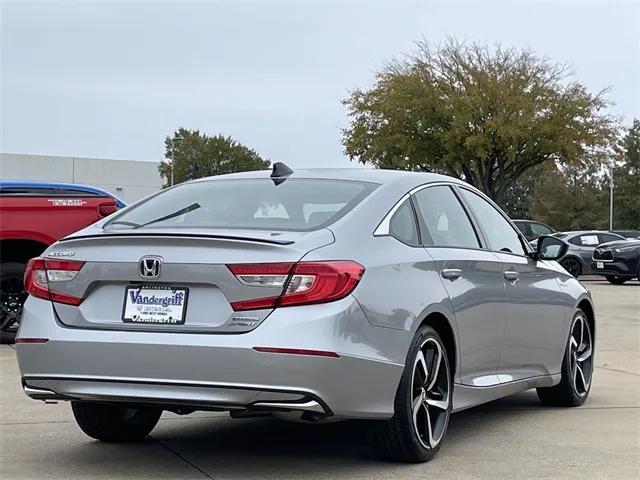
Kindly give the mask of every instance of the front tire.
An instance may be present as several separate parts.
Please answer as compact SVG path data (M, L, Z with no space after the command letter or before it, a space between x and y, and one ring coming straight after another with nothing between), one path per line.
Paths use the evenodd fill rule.
M402 377L396 394L394 406L394 415L391 419L374 424L372 445L376 455L387 460L409 462L426 462L436 455L446 435L452 404L452 383L446 348L437 332L428 325L419 329L412 343Z
M101 404L73 401L72 410L77 423L84 433L95 439L107 442L134 442L143 440L155 427L163 410L150 407L129 407L125 405L113 404Z
M561 266L571 275L575 278L578 278L582 273L582 265L577 259L573 258L568 258L560 262Z
M571 407L580 406L585 402L589 394L592 382L593 366L594 338L586 315L582 310L578 309L573 318L563 361L561 375L561 380L559 384L552 387L538 388L537 393L540 400L544 405Z
M613 276L609 275L610 276L606 276L606 278L611 284L616 285L621 285L627 282L628 278L621 277L617 276Z

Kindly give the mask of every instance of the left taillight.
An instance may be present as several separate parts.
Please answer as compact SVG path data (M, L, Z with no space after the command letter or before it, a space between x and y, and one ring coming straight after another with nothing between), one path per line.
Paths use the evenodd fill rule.
M341 299L351 293L357 285L365 270L363 266L355 261L336 261L285 263L259 264L231 264L227 266L240 282L248 286L265 286L282 288L282 293L276 296L255 298L237 301L230 303L235 312L259 309L325 303Z
M74 279L77 274L84 266L84 262L80 261L56 260L45 259L38 257L30 260L27 265L24 278L24 284L26 292L35 297L72 305L80 305L84 299L56 291L56 286Z

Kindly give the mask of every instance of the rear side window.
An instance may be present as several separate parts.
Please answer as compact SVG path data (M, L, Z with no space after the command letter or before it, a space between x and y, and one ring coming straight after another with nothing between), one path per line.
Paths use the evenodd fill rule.
M378 185L373 183L341 180L290 178L278 184L269 178L259 179L223 179L186 183L164 191L156 195L115 217L105 225L106 229L147 227L152 228L225 228L304 231L317 229L334 222L348 212L368 195Z
M399 240L411 246L418 246L419 244L418 233L413 209L409 200L406 200L398 210L394 214L390 222L389 231L390 234Z
M543 224L539 223L531 223L530 226L532 234L537 237L538 236L545 235L549 235L554 232L551 228Z
M481 229L485 234L491 250L524 255L525 251L520 240L518 233L500 212L492 205L477 194L467 189L461 188L462 194L469 204L478 219Z
M478 248L480 245L472 225L464 209L450 187L446 186L426 187L414 194L418 206L419 214L425 229L424 243L436 246L468 248ZM430 243L426 240L430 238Z
M599 243L603 243L617 241L621 240L621 238L615 235L603 233L599 233L601 234L598 234L599 239Z

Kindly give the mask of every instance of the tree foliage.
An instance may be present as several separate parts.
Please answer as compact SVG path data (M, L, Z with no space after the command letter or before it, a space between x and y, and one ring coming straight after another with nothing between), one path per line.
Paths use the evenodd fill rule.
M527 204L529 217L545 222L560 230L593 229L609 229L609 203L610 188L608 174L608 169L582 171L575 168L567 168L559 169L554 166L543 172L535 168L532 179L527 173L522 178L529 181L529 197L522 202ZM614 192L614 229L640 229L640 121L634 120L632 126L626 131L617 148L618 152L613 162Z
M221 135L210 137L195 130L188 130L180 127L171 137L167 136L165 140L165 157L169 160L160 164L159 169L161 175L165 180L165 185L171 185L171 162L174 162L173 183L176 184L185 181L203 177L244 171L268 169L271 161L263 159L253 150L241 144L230 137L225 137Z
M353 91L345 102L351 124L343 132L343 144L350 159L382 168L440 172L464 179L501 203L508 189L530 169L540 165L576 166L582 168L602 162L614 140L616 129L615 121L603 112L608 104L602 93L592 94L581 84L569 81L569 72L567 68L536 56L528 51L461 43L451 40L436 48L419 41L416 55L403 60L396 60L377 74L373 88Z
M529 203L529 216L534 219L542 221L561 231L596 229L608 229L608 209L609 201L608 184L602 175L584 172L572 167L562 169L552 166L545 174L536 180Z
M635 119L623 138L622 145L622 158L620 164L613 169L614 185L614 227L621 229L640 229L640 120Z

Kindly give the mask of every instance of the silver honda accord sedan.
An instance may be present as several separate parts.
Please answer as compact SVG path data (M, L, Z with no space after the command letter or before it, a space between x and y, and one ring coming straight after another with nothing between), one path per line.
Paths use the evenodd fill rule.
M202 179L166 189L50 246L41 257L30 260L25 280L28 293L16 346L25 394L38 400L69 400L79 427L92 438L110 442L142 440L154 428L163 410L186 414L197 410L228 411L234 417L270 414L312 422L345 418L369 419L373 450L383 458L413 462L430 460L442 446L451 413L534 387L545 405L578 406L586 400L591 387L596 317L589 292L554 261L565 253L566 245L554 237L541 237L535 252L506 215L483 194L462 181L436 174L362 169L315 169L294 171L278 162L271 172L249 172Z

